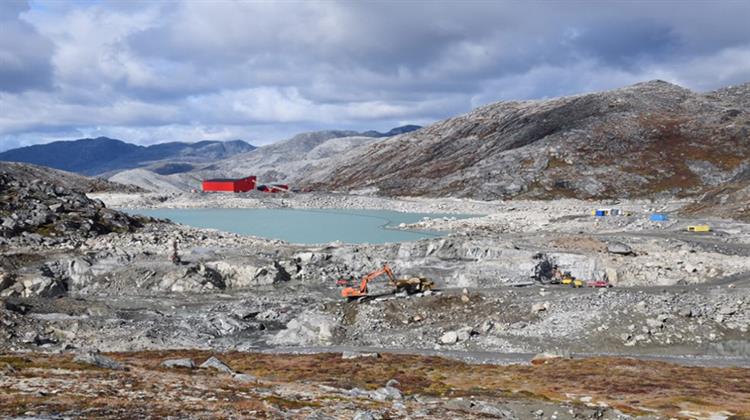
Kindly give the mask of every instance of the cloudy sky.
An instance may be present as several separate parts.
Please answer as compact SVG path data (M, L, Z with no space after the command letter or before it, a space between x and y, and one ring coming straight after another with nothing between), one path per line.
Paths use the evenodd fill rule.
M586 1L527 2L505 1L381 1L261 2L225 1L29 1L1 0L0 5L0 150L59 139L108 136L143 144L172 140L228 139L241 138L261 145L304 131L335 128L384 130L406 123L426 124L497 100L539 98L606 89L657 78L702 91L750 80L750 1L638 1L620 2Z

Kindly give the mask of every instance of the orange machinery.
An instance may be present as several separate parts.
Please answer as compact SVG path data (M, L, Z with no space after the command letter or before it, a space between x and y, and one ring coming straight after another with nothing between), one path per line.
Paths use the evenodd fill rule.
M352 287L346 287L341 292L342 297L347 298L359 298L367 295L368 289L367 287L369 282L382 275L387 274L390 283L395 287L396 285L396 280L392 270L386 263L382 268L370 273L363 277L361 282L358 288Z
M434 284L431 280L425 278L417 277L402 279L396 279L392 269L385 263L383 267L364 276L361 281L359 287L345 287L341 292L341 296L348 299L353 299L368 296L368 283L385 274L388 278L388 283L395 287L396 291L405 291L410 294L431 290ZM346 280L339 280L338 284L346 283Z

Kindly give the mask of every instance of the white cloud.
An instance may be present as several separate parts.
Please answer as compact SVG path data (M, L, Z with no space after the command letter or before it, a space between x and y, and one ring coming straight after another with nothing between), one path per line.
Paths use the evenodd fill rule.
M750 37L746 25L750 2L688 3L676 9L671 1L640 3L520 3L498 2L425 3L414 1L394 3L329 1L323 2L64 2L36 0L29 9L24 2L0 2L0 118L0 149L59 138L105 135L146 143L162 139L247 138L262 144L302 130L336 128L385 130L401 123L425 123L468 111L470 107L504 99L537 98L606 89L655 78L679 82L687 87L706 90L750 80Z

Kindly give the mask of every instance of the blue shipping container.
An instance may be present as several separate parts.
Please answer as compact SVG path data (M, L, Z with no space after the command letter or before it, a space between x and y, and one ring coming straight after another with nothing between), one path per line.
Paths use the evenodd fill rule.
M653 221L667 221L668 219L667 215L666 214L662 214L657 213L650 215L650 220Z

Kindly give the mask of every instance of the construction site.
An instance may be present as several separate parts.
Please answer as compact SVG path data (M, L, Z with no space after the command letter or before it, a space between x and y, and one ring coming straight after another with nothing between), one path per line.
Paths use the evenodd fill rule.
M700 95L656 80L605 93L539 101L501 102L414 132L376 140L333 133L302 135L206 166L207 170L156 176L141 168L116 178L128 186L31 165L2 164L0 182L0 416L35 418L82 417L163 417L298 418L506 418L510 419L639 418L732 419L750 417L750 226L747 222L747 164L745 160L746 114L726 108L746 99L748 85ZM670 108L690 121L660 114Z
M31 185L10 180L6 197L28 197L12 205L17 215L29 211L24 227L7 230L3 239L0 342L3 352L30 356L5 360L3 385L18 402L2 414L44 413L68 403L51 396L38 397L37 375L51 375L56 365L94 385L100 380L76 370L90 362L102 366L123 366L150 377L152 368L165 373L162 380L182 383L186 371L173 372L159 364L188 354L178 349L193 349L195 361L213 356L222 362L242 366L240 354L274 354L276 363L291 363L288 368L231 370L225 381L256 378L242 389L253 408L224 407L229 415L263 413L273 416L300 416L323 411L306 403L298 382L284 384L279 372L303 374L295 361L310 360L318 379L328 376L316 362L331 357L384 368L355 399L333 405L351 417L365 412L380 418L411 416L483 416L531 418L538 411L561 418L599 415L612 418L652 412L673 415L690 412L708 416L722 411L720 399L673 403L649 399L649 386L624 399L584 391L576 396L547 387L524 387L532 394L488 394L441 377L464 364L555 366L600 358L595 367L628 364L623 357L664 373L679 366L699 376L704 369L717 369L716 374L749 365L750 226L725 219L696 218L681 213L684 201L633 200L607 204L571 199L552 201L485 201L421 198L397 198L325 193L154 194L118 192L85 195L62 189L49 196L43 184ZM397 225L395 229L440 231L441 235L418 240L376 244L335 242L305 245L184 225L110 210L126 208L227 208L326 209L384 209L415 213L463 215L459 217L434 217ZM414 372L423 382L415 389L409 366L393 372L385 367L405 353L435 365L438 373ZM356 383L325 382L314 386L321 399L357 388ZM62 211L51 225L28 204L35 200ZM89 362L33 356L37 352L75 354ZM749 413L746 391L729 413ZM94 413L116 416L116 412L88 400ZM112 401L128 411L128 399L113 390ZM746 381L722 385L748 391ZM199 381L221 380L199 373ZM209 409L204 400L194 410ZM472 395L477 403L463 404Z

